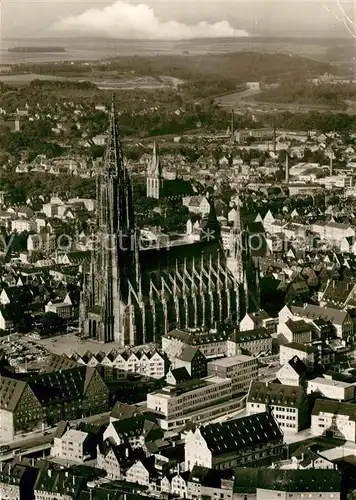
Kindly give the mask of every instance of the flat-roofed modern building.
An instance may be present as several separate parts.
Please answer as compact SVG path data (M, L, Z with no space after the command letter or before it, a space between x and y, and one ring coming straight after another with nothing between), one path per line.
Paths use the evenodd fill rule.
M200 423L208 421L230 412L238 410L243 407L243 402L242 398L232 398L232 380L229 378L222 378L214 376L209 376L200 380L190 381L184 383L178 386L167 386L160 390L147 395L147 405L148 409L156 412L161 415L159 422L162 429L167 430L176 430L183 427L188 421Z
M251 381L256 380L258 376L258 359L253 357L244 355L238 355L215 360L208 363L208 375L217 376L221 378L229 378L232 382L232 393L235 394L246 392L248 391Z
M316 392L328 399L332 399L340 401L345 401L354 399L355 393L355 383L345 382L335 380L328 378L318 377L308 381L307 394L312 394L310 393Z

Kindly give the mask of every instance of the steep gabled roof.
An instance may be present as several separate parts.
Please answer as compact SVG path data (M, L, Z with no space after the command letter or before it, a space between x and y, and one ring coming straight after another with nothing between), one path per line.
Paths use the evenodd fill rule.
M336 414L341 415L348 416L351 421L356 422L356 405L352 403L340 402L332 400L317 399L313 407L312 415L319 415L319 413L323 413Z
M78 363L74 360L64 355L60 355L56 354L52 353L54 354L51 354L50 358L42 372L55 372L60 370L64 370L77 367Z
M270 413L265 412L238 419L233 420L221 423L207 425L200 428L200 432L213 456L223 455L236 452L236 450L272 441L282 440L283 435L276 421Z
M266 328L262 327L261 328L257 328L252 330L242 331L236 331L231 335L230 340L236 343L241 343L271 338L271 336L268 332Z
M16 408L25 389L27 385L26 382L1 376L0 379L0 408L9 411L13 412Z
M299 386L293 386L274 383L267 384L263 382L254 381L251 385L247 401L255 403L272 404L278 405L284 407L293 407L297 408L303 403L306 398L303 388Z

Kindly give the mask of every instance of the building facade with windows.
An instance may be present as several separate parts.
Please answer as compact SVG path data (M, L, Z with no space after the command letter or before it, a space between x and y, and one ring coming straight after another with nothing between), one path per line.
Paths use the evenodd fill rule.
M204 425L188 432L185 439L185 470L191 470L196 466L207 467L211 469L227 470L237 467L259 466L270 464L282 457L283 445L283 434L277 422L270 413L266 412L228 421L221 423Z
M346 401L354 399L355 393L355 383L351 383L320 377L316 378L308 381L307 390L307 395L315 392L326 398L341 401Z
M198 423L208 421L212 419L243 407L243 402L242 398L233 398L232 389L232 379L209 376L199 380L194 380L186 382L178 386L167 386L160 390L147 395L147 405L148 409L158 413L161 417L159 419L159 424L163 430L176 430L183 427L189 421Z
M243 393L248 391L251 381L256 380L258 376L258 359L253 357L244 355L237 355L208 362L208 375L231 379L232 383L232 393L235 394Z
M313 407L311 418L311 430L313 435L326 435L338 439L344 439L351 442L356 443L356 405L349 403L333 401L329 400L317 399Z
M227 356L233 356L244 353L254 356L258 356L262 354L266 354L272 352L272 339L271 335L266 328L262 327L257 329L242 331L235 331L227 341Z
M266 412L269 408L281 429L284 433L297 433L306 426L308 419L308 401L305 393L302 387L285 385L274 383L268 384L264 382L252 382L248 395L246 407L248 415Z

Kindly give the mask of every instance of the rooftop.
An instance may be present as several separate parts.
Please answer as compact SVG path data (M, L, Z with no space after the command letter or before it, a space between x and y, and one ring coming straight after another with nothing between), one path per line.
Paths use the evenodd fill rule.
M301 386L293 386L274 383L267 384L263 382L254 381L256 382L252 382L248 396L248 402L254 402L267 404L274 403L286 407L298 407L303 403L306 398L304 391Z
M200 433L205 440L209 448L213 455L221 455L235 453L241 448L248 447L280 439L282 440L283 435L278 425L273 417L270 413L266 412L232 420L226 422L206 425L200 428Z
M342 388L346 388L355 385L355 383L349 383L331 379L329 379L321 377L316 377L316 378L309 381L309 383L315 383L321 385L338 387Z
M312 412L312 415L318 415L321 413L326 413L335 415L335 414L347 416L349 417L349 420L356 422L356 405L351 403L339 402L331 400L317 399L315 402Z
M250 356L244 355L235 355L237 356L232 356L218 359L210 362L209 363L210 366L215 366L228 367L238 365L242 363L251 362L255 361L257 364L257 359Z
M191 380L178 385L179 386L167 386L162 389L158 391L154 392L154 394L163 396L174 397L179 396L185 393L190 392L201 389L210 385L216 384L229 383L229 379L226 379L214 376L209 376L199 380Z

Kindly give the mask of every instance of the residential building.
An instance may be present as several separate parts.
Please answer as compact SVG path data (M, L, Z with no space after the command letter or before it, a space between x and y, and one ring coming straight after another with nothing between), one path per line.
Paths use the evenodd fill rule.
M69 319L73 317L75 312L75 309L69 296L67 295L64 301L49 301L45 306L45 312L51 312L58 315L60 317L64 319Z
M285 365L288 361L296 356L309 368L313 369L319 358L319 351L316 347L310 346L306 346L303 344L292 342L280 346L280 365Z
M264 382L258 382L256 381L251 383L246 405L247 413L251 415L259 413L263 413L270 410L284 433L296 433L305 428L308 420L308 401L303 388L296 386L285 385L274 383L268 384Z
M206 332L195 329L196 330L181 330L176 329L171 331L162 337L162 349L168 356L171 359L177 355L182 349L184 345L190 345L198 348L207 359L226 355L226 342L227 338L226 334L215 331L208 331Z
M208 215L210 211L210 204L208 200L205 196L189 196L191 197L187 197L183 198L183 205L187 207L189 211L189 212L193 213L198 214L203 217Z
M194 466L188 478L187 485L187 498L192 499L198 499L207 497L212 498L218 498L222 500L231 500L233 497L233 480L226 479L221 471L204 467Z
M224 422L202 426L188 432L185 438L185 470L192 470L196 465L213 469L229 469L241 466L263 466L281 458L283 445L283 435L275 419L270 413L266 412Z
M311 230L316 233L318 233L323 240L327 240L330 242L335 242L336 244L340 244L344 238L351 237L355 236L355 229L351 225L347 224L332 222L321 221L317 221L311 225Z
M356 405L349 403L329 400L317 399L314 404L311 416L311 430L313 435L324 435L356 443Z
M280 383L284 385L297 386L302 385L304 381L307 370L307 366L300 360L298 356L294 356L277 371L276 376Z
M316 470L312 469L302 470L287 470L260 468L241 468L234 471L234 500L285 500L293 498L299 500L307 499L316 500L341 500L341 477L337 470L320 469Z
M283 469L299 469L303 470L310 469L336 469L336 464L310 449L307 445L302 445L294 451L291 455L289 460L284 460L279 465L278 463L278 468Z
M267 330L267 328L261 328L245 331L235 331L227 341L227 356L233 356L244 353L254 356L258 356L262 354L267 354L272 352L272 339L271 335Z
M168 385L176 385L189 381L191 378L186 368L182 367L183 368L170 369L167 375L165 380Z
M38 472L36 469L18 464L7 463L2 466L0 472L0 498L8 500L15 500L32 498L34 494L33 491Z
M124 479L126 470L130 464L131 460L130 459L133 454L133 450L128 442L117 446L113 444L108 440L105 440L97 445L97 457L96 462L97 468L104 470L106 473L106 477L111 480L120 480Z
M355 383L349 383L322 377L318 377L308 381L307 390L307 395L315 392L326 398L341 401L346 401L354 399L355 395Z
M152 415L148 413L148 414L137 415L127 418L122 418L119 420L111 421L104 433L103 440L108 440L117 446L128 442L132 448L143 447L147 442L152 442L163 437L163 432Z
M37 478L34 489L35 496L35 500L48 500L49 498L59 500L74 500L78 497L79 493L85 486L85 479L82 477L78 477L66 470L53 470L49 468L40 471Z
M171 488L170 490L171 494L179 498L187 498L187 481L189 476L189 472L187 471L188 472L176 473L171 479Z
M82 463L91 458L95 449L95 443L92 436L89 433L74 429L69 429L60 437L54 437L54 444L52 448L52 455L68 461L70 461Z
M239 327L240 331L249 331L261 328L265 328L270 333L275 333L276 323L273 317L272 319L267 312L262 310L255 312L251 313L247 313L241 321Z
M13 327L13 321L14 317L10 307L0 307L0 330L4 332L10 331Z
M107 411L109 406L109 392L107 387L96 369L83 366L78 366L72 368L35 374L20 380L0 376L0 428L2 439L8 442L13 441L15 435L49 426L51 427L62 420L74 420L82 417L101 413Z
M279 323L277 329L277 333L282 335L286 338L289 343L294 342L302 344L310 344L312 340L312 334L313 330L312 325L307 323L303 320L296 320L288 319L286 323Z
M132 466L127 469L126 474L126 481L150 488L154 488L155 483L157 479L158 474L155 468L155 458L152 456L147 458L136 461Z
M198 348L188 345L183 347L181 351L175 357L172 362L173 368L185 368L189 374L192 379L199 379L205 377L207 374L207 361L205 357Z
M20 233L25 232L29 232L29 233L37 230L37 226L36 221L35 221L31 219L30 220L26 219L16 219L11 221L11 231L14 232Z
M237 394L247 392L250 385L251 381L256 380L258 376L258 359L253 357L244 355L238 355L229 357L217 359L208 363L208 375L215 376L221 378L229 378L232 382L232 394Z
M31 234L28 236L27 243L27 251L31 252L52 253L56 248L56 236L52 234L49 234L45 232L40 232L42 233Z
M328 307L322 307L310 304L306 304L304 307L290 306L292 307L284 306L283 308L279 313L279 322L285 322L289 319L299 319L301 318L308 322L314 322L315 320L322 319L327 322L330 322L333 326L336 336L346 341L352 338L353 334L353 322L351 317L347 311Z
M170 364L166 355L160 351L153 348L149 350L144 349L127 350L118 352L115 348L104 356L101 356L101 352L94 354L88 351L85 356L80 356L76 353L72 354L72 358L83 364L90 366L95 366L100 364L114 368L123 373L136 373L148 377L156 379L161 379L165 377L169 369Z

